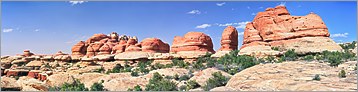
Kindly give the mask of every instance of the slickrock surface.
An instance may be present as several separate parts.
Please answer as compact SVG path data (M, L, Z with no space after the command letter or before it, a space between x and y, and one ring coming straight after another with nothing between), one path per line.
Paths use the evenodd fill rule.
M329 38L330 35L326 26L321 18L317 14L311 13L305 16L291 16L285 6L277 6L274 8L267 8L266 11L257 13L257 14L253 21L247 24L244 32L244 36L243 45L240 49L240 54L253 55L259 56L262 55L276 55L280 53L269 49L268 48L274 47L279 47L280 50L283 51L290 49L295 49L299 54L314 53L321 52L325 50L332 51L340 51L343 49Z
M352 61L342 64L335 68L330 66L326 63L313 62L299 61L293 61L291 62L287 62L271 64L260 64L244 70L232 76L226 86L231 87L237 90L246 91L340 91L357 90L357 75L354 70L352 66L358 62ZM347 74L347 78L339 78L337 73L341 70L345 70ZM312 80L316 74L320 75L321 80L319 81Z

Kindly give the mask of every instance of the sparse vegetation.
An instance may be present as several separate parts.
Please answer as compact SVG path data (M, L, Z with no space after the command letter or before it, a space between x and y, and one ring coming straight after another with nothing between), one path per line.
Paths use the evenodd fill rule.
M72 84L66 83L65 83L60 87L51 87L50 86L49 91L90 91L86 88L85 88L84 84L77 80Z
M216 72L212 74L213 77L208 79L206 82L206 86L205 84L202 88L206 91L208 91L213 88L226 85L227 81L228 83L229 78L227 78L224 76L223 76L221 72Z
M179 87L179 91L190 91L188 90L198 88L201 86L194 80L189 80L191 81L187 81L186 85L183 85Z
M105 87L101 84L104 82L102 79L101 83L95 83L90 87L90 91L105 91L104 88Z
M138 85L136 85L133 89L129 88L128 89L127 91L143 91L141 87Z
M345 78L346 77L346 73L345 70L341 70L338 75L340 78Z
M306 55L304 58L304 60L309 61L313 61L314 60L314 56L312 55Z
M283 60L286 61L293 61L297 59L298 58L297 54L294 49L289 49L291 50L287 50L282 57Z
M167 79L165 79L157 72L155 73L154 73L152 78L150 79L148 84L146 86L145 90L148 91L176 91L178 90L176 86L177 85L176 83L171 81Z
M312 80L320 81L321 79L319 74L316 74Z
M277 47L271 47L272 50L279 51L279 48Z

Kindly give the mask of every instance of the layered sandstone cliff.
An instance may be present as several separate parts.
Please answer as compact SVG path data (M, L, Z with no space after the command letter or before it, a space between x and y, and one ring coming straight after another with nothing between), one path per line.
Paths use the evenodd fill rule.
M244 33L244 38L242 47L240 49L240 54L253 55L257 56L274 55L278 55L280 51L284 51L291 49L295 49L296 52L300 54L313 53L321 52L325 50L332 51L341 51L342 48L329 38L330 34L329 35L328 29L321 18L317 14L311 13L305 16L291 16L285 6L277 6L274 8L268 8L263 12L259 12L256 16L253 21L247 24ZM273 47L278 47L279 51L275 51L270 48Z

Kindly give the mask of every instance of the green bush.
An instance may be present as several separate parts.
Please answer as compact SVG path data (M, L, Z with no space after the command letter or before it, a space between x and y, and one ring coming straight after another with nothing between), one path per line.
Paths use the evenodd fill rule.
M200 86L195 80L191 80L187 82L187 90L192 89L199 88Z
M138 85L137 85L132 89L130 88L126 91L143 91L141 87Z
M106 74L113 73L120 73L127 72L131 72L131 69L134 67L129 66L127 63L123 66L125 67L119 66L121 65L117 66L116 66L112 69L107 71Z
M346 72L343 70L341 70L338 75L340 78L345 78L346 76Z
M94 72L101 73L103 73L105 71L103 67L99 68L101 69L95 69Z
M139 76L138 72L136 71L132 71L131 74L131 76L135 76L135 77Z
M177 66L181 68L184 68L188 66L190 64L185 62L182 60L177 59L179 58L174 58L172 61L173 66Z
M314 80L320 81L321 79L319 75L317 74L316 74L313 79Z
M177 85L176 83L171 81L167 79L165 79L157 72L155 73L154 73L152 78L150 79L148 84L146 86L145 90L148 91L176 91L178 90L176 86Z
M266 61L271 62L275 62L275 57L273 56L269 56L265 58Z
M95 83L90 87L90 91L104 91L104 86L102 84L103 82L102 80L102 83Z
M205 84L202 88L206 91L208 91L213 88L226 85L226 83L227 83L229 79L224 76L223 76L221 72L216 72L212 74L213 77L208 79L206 82L206 86Z
M295 61L298 57L297 52L296 54L295 49L289 49L291 50L286 51L283 56L284 61Z
M60 87L50 87L49 90L52 91L88 91L87 87L86 89L83 83L80 83L77 79L73 84L65 83Z
M277 47L271 47L272 50L279 51L279 48Z
M238 55L239 50L234 50L236 51L231 51L230 53L223 56L219 58L216 62L217 66L223 66L218 68L226 72L228 72L233 75L234 74L245 69L255 65L259 63L259 60L263 60L261 59L256 59L255 57L244 55Z
M314 56L312 55L306 55L304 58L304 60L309 61L313 61L314 60Z
M179 81L188 80L191 78L187 75L183 75L179 77Z
M199 88L200 86L195 80L191 80L187 82L186 85L183 85L179 87L179 91L189 91L191 89Z

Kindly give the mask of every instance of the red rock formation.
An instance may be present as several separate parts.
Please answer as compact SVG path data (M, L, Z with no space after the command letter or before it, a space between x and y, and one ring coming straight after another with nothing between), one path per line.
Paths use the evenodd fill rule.
M219 51L226 51L237 50L238 44L238 33L235 27L231 26L227 26L229 27L225 28L222 34L221 43L221 49L220 47Z
M81 41L79 42L73 46L71 50L72 50L72 55L78 56L82 56L86 55L87 50L87 46L88 47L84 41Z
M192 51L205 52L209 52L214 53L215 51L213 49L213 44L211 38L207 35L201 32L188 32L188 33L183 36L185 37L175 36L171 49L170 53L171 52L175 52L174 53L182 51Z
M106 35L104 34L95 34L87 40L86 43L93 43L101 40L106 38L110 38Z
M257 14L253 21L247 24L244 32L244 36L243 45L240 49L240 54L250 54L259 52L263 52L271 53L276 53L275 51L271 50L271 46L276 47L280 47L281 50L296 49L297 53L303 54L313 52L320 52L324 50L338 51L342 49L336 44L328 38L330 34L329 33L327 28L323 21L317 14L311 13L305 16L291 16L285 6L278 6L274 8L267 8L266 11L257 13ZM324 37L320 39L315 39L318 37ZM315 38L308 38L310 37L317 37ZM262 48L260 49L253 49L256 48ZM299 42L301 44L295 44ZM320 44L326 44L324 45L318 45ZM311 43L306 43L309 41ZM314 49L316 50L309 50Z
M111 54L112 49L109 44L105 44L98 50L101 51L97 54L100 55L106 55Z
M33 53L32 53L28 50L24 50L23 55L23 56L28 57L34 55Z
M154 52L165 53L169 53L169 48L170 48L168 44L163 42L160 39L156 38L148 38L144 39L141 43L142 49L142 51L147 52Z
M125 40L120 40L120 42L112 48L113 52L112 50L112 54L116 54L123 53L125 51L126 47L126 45L127 41Z

